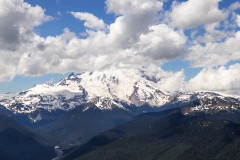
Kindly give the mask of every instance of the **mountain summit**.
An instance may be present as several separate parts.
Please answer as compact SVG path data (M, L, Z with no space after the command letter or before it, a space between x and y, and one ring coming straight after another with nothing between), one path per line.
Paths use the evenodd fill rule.
M98 107L102 109L111 109L111 105L106 105L104 102L114 103L117 107L124 107L120 104L124 103L131 105L140 106L144 104L147 104L151 106L158 107L168 102L169 102L170 94L159 89L161 88L159 82L162 77L158 77L155 75L151 75L142 69L121 69L112 68L108 70L100 72L87 72L80 74L76 74L72 73L67 77L57 83L52 85L48 84L38 85L28 90L19 93L18 95L14 96L3 97L0 104L8 109L13 111L16 113L30 113L35 111L39 108L49 110L54 110L58 109L67 111L87 102L93 102Z

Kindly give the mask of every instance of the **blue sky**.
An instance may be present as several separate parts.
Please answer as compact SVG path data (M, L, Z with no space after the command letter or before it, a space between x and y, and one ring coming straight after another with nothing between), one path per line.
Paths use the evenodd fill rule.
M0 16L0 20L12 26L17 26L18 35L13 35L13 30L7 37L3 33L5 25L0 25L0 46L4 46L3 50L0 54L4 56L13 55L13 57L3 58L4 68L1 70L2 74L0 84L0 93L15 92L27 89L39 83L54 83L65 77L71 72L77 72L102 69L111 64L126 64L126 66L136 66L153 64L158 65L166 72L179 72L183 70L186 83L201 83L199 77L210 76L217 76L221 77L219 70L224 67L227 73L232 73L232 68L238 66L240 57L238 48L229 45L235 45L239 41L238 36L239 27L238 24L238 15L240 20L240 5L237 0L204 0L197 5L197 0L171 1L164 2L156 0L152 0L150 4L147 0L135 1L126 0L122 4L115 0L52 0L48 1L40 0L24 0L20 3L31 5L24 8L24 12L20 15L23 20L7 21ZM8 40L10 36L15 36L24 42L13 42L12 46ZM239 73L234 73L228 81L229 84L238 83L236 75ZM202 16L189 9L189 14L184 13L189 6L196 9ZM29 18L32 18L31 22L26 18L33 14L30 8L37 14ZM161 38L163 39L156 44L150 40ZM150 5L153 8L141 9L145 3L145 7ZM180 15L187 16L188 22L180 19L186 19ZM95 39L99 39L100 45L96 45ZM210 84L206 84L202 89L209 88ZM12 60L14 64L10 64L5 60ZM8 13L10 17L16 13ZM138 20L138 16L142 16L142 20ZM147 31L151 26L155 29ZM126 58L128 54L132 54L130 58ZM25 43L26 36L30 38ZM45 63L51 60L51 65ZM144 36L143 41L138 39ZM208 14L203 11L208 9ZM123 43L129 40L129 44ZM110 53L116 50L116 54ZM36 9L35 5L41 8ZM101 64L104 58L104 65ZM104 27L100 25L104 22ZM218 58L222 56L224 60ZM23 47L27 45L32 47ZM110 62L105 64L106 60ZM137 53L138 57L134 57ZM198 8L198 5L203 7ZM49 46L53 44L52 48Z
M98 16L99 18L104 19L106 23L112 23L114 20L114 15L112 14L106 14L105 4L104 1L94 0L58 0L45 1L39 0L35 1L29 0L25 1L33 5L38 5L42 6L45 10L47 15L50 15L57 18L49 23L46 23L36 28L40 35L45 36L53 35L57 35L61 34L64 28L68 28L76 33L79 33L84 32L85 29L82 22L78 20L73 18L68 12L77 12L79 11L84 12L88 12Z

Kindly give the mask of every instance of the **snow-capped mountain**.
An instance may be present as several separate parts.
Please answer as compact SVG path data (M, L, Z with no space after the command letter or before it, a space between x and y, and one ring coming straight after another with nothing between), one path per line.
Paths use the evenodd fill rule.
M215 110L230 109L238 109L240 103L239 99L229 97L210 92L199 92L195 93L191 92L178 92L171 94L161 89L161 80L165 77L157 75L153 72L148 72L148 69L144 68L138 69L127 69L114 67L104 71L86 72L79 74L75 74L73 73L56 84L47 84L37 85L30 89L17 94L13 94L0 95L0 109L3 108L15 114L32 114L28 118L35 122L43 119L42 114L38 111L51 112L59 111L68 112L84 104L90 103L95 105L84 105L82 112L87 111L90 107L94 106L102 110L110 110L114 107L125 110L129 110L129 107L136 108L146 106L156 111L164 108L168 109L169 108L183 107L187 105L192 105L192 110L206 111L212 108Z
M124 107L121 105L125 103L131 105L140 106L146 103L151 106L157 107L161 106L169 101L170 95L166 92L161 91L157 79L152 80L141 70L118 69L114 68L103 72L87 72L80 74L71 74L67 77L56 84L50 85L49 84L37 85L30 89L13 96L9 95L2 95L0 102L1 105L16 113L30 113L35 111L38 109L44 109L50 111L58 109L68 111L84 103L91 102L101 109L111 109L112 103L119 107Z
M155 112L175 108L182 108L184 114L187 115L203 113L212 114L217 113L219 117L225 116L228 119L240 122L240 109L240 99L226 96L211 92L188 92L182 91L171 93L163 90L161 81L166 79L163 75L152 72L145 68L136 69L111 68L104 71L86 72L79 74L72 74L55 84L47 84L37 85L30 89L16 94L10 94L0 95L0 112L11 117L14 120L23 125L31 128L42 135L46 139L53 141L54 145L68 146L69 145L78 145L84 143L98 134L106 130L129 121L137 115L147 112ZM222 115L222 111L229 113ZM70 132L72 136L68 136Z
M185 114L205 113L209 114L213 114L218 113L222 111L232 112L237 111L239 112L240 106L240 99L235 97L224 96L216 93L210 92L199 92L194 94L195 100L194 100L186 106L185 107L183 110Z

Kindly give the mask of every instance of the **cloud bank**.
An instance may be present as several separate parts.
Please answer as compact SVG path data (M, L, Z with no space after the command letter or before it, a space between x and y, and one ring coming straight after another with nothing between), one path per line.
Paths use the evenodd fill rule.
M208 69L204 69L195 77L190 80L187 86L188 90L199 91L203 90L208 91L216 91L234 95L240 95L240 69L240 64L236 64L229 67L221 67Z
M121 64L125 66L138 66L144 63L159 63L165 60L173 59L179 56L184 49L186 39L182 32L175 30L167 25L158 23L158 14L162 9L162 2L155 0L150 1L144 0L127 1L121 2L113 0L106 1L107 7L107 11L113 13L117 16L114 22L108 26L104 21L89 13L75 12L70 12L74 17L85 22L84 24L86 28L87 38L80 38L79 36L67 29L60 35L51 38L51 36L44 38L33 32L34 28L47 20L49 17L44 14L44 10L38 6L33 7L22 0L19 1L13 0L1 4L1 8L7 8L7 12L1 11L1 21L7 21L1 26L0 30L5 32L0 34L2 47L1 51L4 56L8 56L4 59L10 61L2 71L7 70L11 70L7 74L3 74L0 78L2 79L13 76L17 74L30 75L38 75L48 73L62 73L70 71L77 71L103 69L113 64ZM7 26L14 26L6 33Z

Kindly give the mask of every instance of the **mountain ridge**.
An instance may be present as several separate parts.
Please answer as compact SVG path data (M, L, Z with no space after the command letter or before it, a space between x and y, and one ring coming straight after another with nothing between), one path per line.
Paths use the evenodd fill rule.
M80 146L66 152L62 159L67 160L73 159L84 160L96 160L100 157L104 160L112 160L117 159L121 160L148 159L158 159L163 160L167 159L172 160L211 159L237 159L239 154L238 149L240 145L240 127L239 122L237 123L228 120L221 116L220 119L216 118L212 118L208 115L185 115L182 109L172 109L166 111L151 113L147 113L136 117L132 120L122 125L115 127L96 136L86 143Z
M43 119L42 115L36 113L41 111L48 112L53 112L57 111L62 112L67 112L76 108L76 107L86 103L94 103L97 108L104 110L111 110L112 106L116 106L122 109L128 110L127 106L141 107L146 105L154 110L159 110L167 108L168 104L173 106L177 103L190 103L194 100L203 98L207 96L210 97L218 97L225 99L230 96L225 96L212 92L192 92L178 91L174 93L170 93L161 89L160 81L165 77L154 72L149 72L146 68L138 69L120 69L112 68L106 71L86 72L79 74L72 73L68 76L55 84L47 84L37 85L25 91L23 91L17 94L8 94L0 96L0 104L1 108L14 113L14 114L33 115L28 117L33 123L40 121ZM239 98L234 98L237 103L239 103ZM82 110L85 111L90 108L87 107Z

